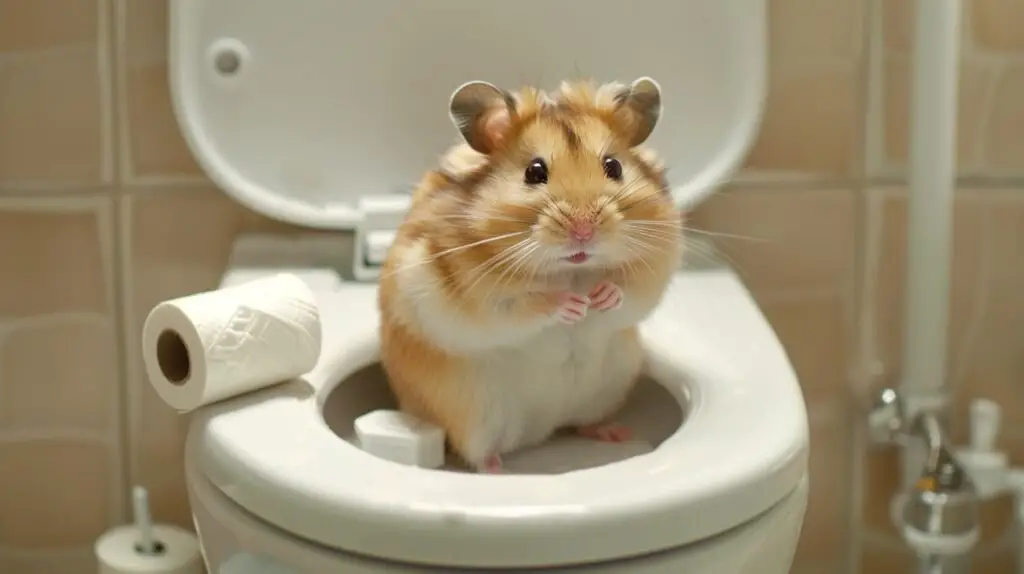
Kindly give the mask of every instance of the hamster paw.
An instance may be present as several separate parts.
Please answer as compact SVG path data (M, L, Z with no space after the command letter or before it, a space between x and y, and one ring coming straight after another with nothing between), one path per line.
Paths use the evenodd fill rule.
M503 463L500 455L495 454L487 457L482 465L478 468L478 472L482 474L499 474L503 473Z
M591 301L590 307L599 310L614 310L620 308L623 302L623 291L619 286L607 281L602 281L593 289L589 296Z
M601 424L585 425L577 428L577 434L583 437L605 442L611 442L615 443L627 441L631 439L632 435L631 429L625 425L614 423L609 424Z
M590 304L590 300L586 297L569 292L566 292L557 294L557 306L552 316L562 323L568 325L574 324L585 318L587 310Z

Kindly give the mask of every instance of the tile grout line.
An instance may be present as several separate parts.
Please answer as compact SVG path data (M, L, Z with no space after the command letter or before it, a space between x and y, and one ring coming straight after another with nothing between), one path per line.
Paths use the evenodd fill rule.
M115 64L112 77L113 83L111 92L114 96L113 108L116 116L116 150L118 182L122 184L133 180L130 122L129 119L130 111L128 103L127 66L125 61L127 52L127 40L125 27L127 6L126 0L106 0L111 4L110 17L112 34L110 39Z
M111 169L115 184L111 194L113 206L112 236L113 242L113 264L112 283L116 298L115 313L115 330L118 341L119 388L117 408L121 492L119 493L125 509L121 517L124 522L128 520L135 456L133 439L134 432L129 355L127 315L128 295L125 283L127 279L127 265L126 252L130 238L126 233L127 229L123 186L130 163L130 133L128 129L127 93L125 66L125 3L120 0L101 0L107 32L105 40L110 58L108 82L106 92L108 99L107 105L111 118L109 128Z
M120 306L121 294L118 285L118 265L117 205L116 198L107 196L107 207L98 214L97 234L103 257L103 274L106 286L108 315L106 322L116 343L114 351L116 367L111 384L116 390L114 398L108 408L115 423L108 440L114 453L112 468L112 482L108 487L114 492L110 499L110 520L115 524L124 523L128 516L129 500L125 480L125 447L123 438L122 391L124 374L123 363L123 338L120 327Z
M849 358L846 365L846 395L855 405L859 393L855 389L863 383L855 381L869 372L869 360L862 333L869 310L865 297L865 281L870 263L868 256L872 233L868 201L870 180L883 155L884 115L881 111L884 98L884 38L883 13L879 0L864 1L862 40L865 44L860 81L859 166L853 205L854 213L852 272L849 279L852 316L847 328L851 336L846 350ZM846 454L849 458L851 481L847 502L847 515L850 526L849 539L845 549L845 569L848 574L854 574L860 571L865 526L863 512L865 497L863 478L865 469L864 438L860 423L854 417Z
M111 45L109 9L110 0L95 0L97 4L97 72L99 79L101 164L100 168L101 180L106 184L114 183L116 175L116 154L114 132L116 124L113 93L113 68L115 55Z
M126 231L130 231L130 223L125 211L125 200L120 197L114 197L112 231L114 247L113 252L113 287L115 291L117 303L115 307L115 330L119 341L118 350L119 377L118 426L118 440L122 454L121 461L121 495L126 509L130 507L130 491L134 474L133 469L136 458L134 450L133 397L130 384L131 372L128 351L128 334L130 330L127 324L129 297L126 283L128 279L127 252L130 248ZM128 520L127 509L122 518Z

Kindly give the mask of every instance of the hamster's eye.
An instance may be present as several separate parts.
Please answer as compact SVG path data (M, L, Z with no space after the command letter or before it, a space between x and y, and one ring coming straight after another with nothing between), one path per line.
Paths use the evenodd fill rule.
M548 179L548 169L544 161L539 158L534 158L530 163L526 169L524 175L524 180L527 185L535 185L547 183Z
M605 157L603 161L603 167L606 177L613 180L618 181L622 179L622 165L617 159L610 157Z

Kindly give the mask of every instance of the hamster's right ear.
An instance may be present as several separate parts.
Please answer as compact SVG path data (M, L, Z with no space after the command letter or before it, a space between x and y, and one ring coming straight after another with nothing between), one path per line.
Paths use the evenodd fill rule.
M455 90L450 99L449 110L451 119L467 143L475 150L481 153L490 154L501 145L510 130L515 114L515 101L510 94L487 82L474 81L464 84Z

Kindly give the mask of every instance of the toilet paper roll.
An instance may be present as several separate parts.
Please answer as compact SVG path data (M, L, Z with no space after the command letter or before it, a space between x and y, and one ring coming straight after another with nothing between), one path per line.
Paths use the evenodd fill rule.
M171 407L186 412L199 407L292 379L310 371L318 361L321 349L321 327L319 313L313 293L299 277L289 274L279 274L232 287L179 298L158 304L150 313L143 328L142 349L147 376L159 396Z
M138 529L134 526L126 526L113 529L107 532L98 539L94 548L100 574L204 574L204 566L199 544L195 536L184 530L170 525L155 525L153 529L154 538L158 542L157 551L150 553L143 552L136 546L140 538Z

